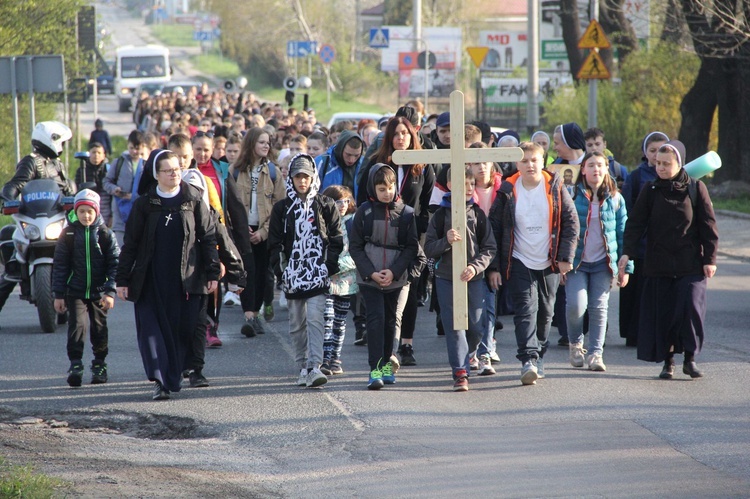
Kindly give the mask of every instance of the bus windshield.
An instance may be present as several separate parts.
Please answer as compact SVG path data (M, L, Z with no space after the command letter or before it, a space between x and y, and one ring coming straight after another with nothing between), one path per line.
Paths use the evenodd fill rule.
M167 75L164 56L135 56L133 57L123 57L121 60L121 74L123 78L159 77L166 77Z

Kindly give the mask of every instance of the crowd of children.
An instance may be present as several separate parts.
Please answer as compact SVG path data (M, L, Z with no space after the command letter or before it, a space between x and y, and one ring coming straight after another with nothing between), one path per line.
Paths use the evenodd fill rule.
M501 311L512 312L522 384L530 385L545 377L544 360L554 319L573 366L604 372L604 349L611 286L621 286L620 334L644 361L664 363L660 378L673 377L675 353L684 353L683 373L695 378L703 376L695 361L704 341L706 279L715 275L718 234L706 185L688 178L683 144L655 131L643 140L644 163L630 173L609 154L602 129L582 130L575 122L559 125L550 136L539 130L525 143L514 132L495 136L481 122L465 126L466 148L519 147L524 157L514 164L472 163L464 171L466 199L451 199L450 165L397 165L391 160L394 150L450 147L450 113L422 119L420 103L412 102L383 123L343 124L332 130L333 142L322 127L284 135L280 130L246 121L239 132L222 135L210 120L189 134L176 133L166 138L165 150L147 133L132 131L126 152L108 164L109 138L99 121L89 146L89 158L75 175L81 189L55 253L53 284L56 311L68 314L68 385L82 386L84 342L88 326L92 345L91 384L107 382L107 311L114 306L114 295L135 302L135 323L146 376L154 383L154 400L168 399L188 377L191 388L209 386L203 372L205 348L222 347L219 331L221 306L241 306L246 321L239 332L248 337L267 333L277 285L287 310L298 386L318 387L344 372L344 342L349 311L354 314L355 345L368 345L367 388L374 390L394 384L401 365L414 365L413 331L418 308L431 287L439 331L445 335L454 391L467 391L470 374L492 375L498 358L494 334ZM453 275L467 284L467 330L453 330ZM450 221L453 202L466 203L465 233L456 231ZM467 267L453 270L452 247L465 239ZM550 144L558 159L547 159Z

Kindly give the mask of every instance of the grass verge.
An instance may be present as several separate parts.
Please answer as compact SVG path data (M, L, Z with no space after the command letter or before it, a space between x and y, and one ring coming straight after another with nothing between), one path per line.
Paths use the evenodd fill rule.
M750 197L743 197L728 199L713 199L712 201L715 209L719 209L733 211L750 214Z
M65 481L34 472L33 468L29 466L15 466L8 463L0 456L0 497L12 497L42 499L55 497L59 496L60 489L70 486Z
M200 42L193 40L193 25L159 25L157 26L152 26L151 31L153 35L157 38L165 45L171 46L186 47L198 46Z

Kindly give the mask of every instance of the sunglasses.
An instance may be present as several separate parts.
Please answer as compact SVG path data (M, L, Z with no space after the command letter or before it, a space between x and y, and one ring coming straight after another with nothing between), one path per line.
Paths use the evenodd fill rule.
M215 136L213 131L197 131L194 136L194 138L206 137L211 139Z

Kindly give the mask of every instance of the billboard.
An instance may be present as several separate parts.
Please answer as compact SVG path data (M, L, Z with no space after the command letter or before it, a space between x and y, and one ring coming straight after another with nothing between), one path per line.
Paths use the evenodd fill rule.
M447 27L426 27L422 29L423 39L427 44L429 52L440 53L453 53L456 69L460 70L462 45L462 33L461 28ZM399 67L399 53L414 52L413 31L412 27L406 26L381 26L389 31L389 47L381 49L381 71L397 71ZM421 42L417 44L418 52L424 51L424 46Z

